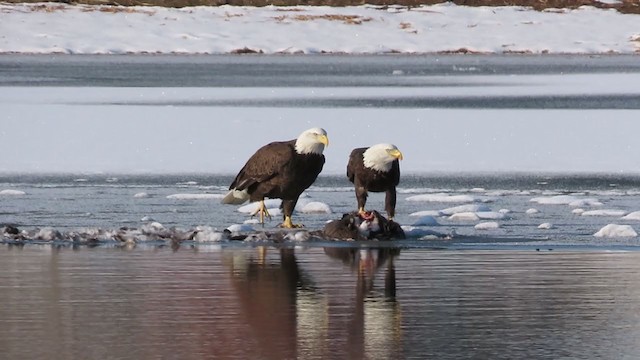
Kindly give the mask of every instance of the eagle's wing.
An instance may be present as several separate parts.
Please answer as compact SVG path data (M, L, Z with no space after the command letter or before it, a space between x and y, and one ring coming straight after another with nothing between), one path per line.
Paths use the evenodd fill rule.
M365 149L363 148L357 148L353 150L350 155L347 167L347 177L350 182L354 183L356 171L357 171L358 167L361 167L362 160L362 156Z
M230 186L230 189L243 190L248 188L254 184L266 181L282 173L289 165L295 154L295 150L293 146L294 141L286 142L273 142L266 145L257 150L247 161Z
M398 185L400 181L400 167L399 162L398 160L394 160L392 164L391 174L392 178L392 182L393 186L398 186Z

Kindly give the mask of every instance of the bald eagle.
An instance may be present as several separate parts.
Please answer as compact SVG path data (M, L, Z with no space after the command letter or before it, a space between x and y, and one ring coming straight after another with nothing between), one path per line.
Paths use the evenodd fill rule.
M314 182L321 171L325 162L323 151L329 142L326 131L320 128L313 128L302 132L298 138L294 140L270 143L257 150L249 159L229 187L230 191L223 199L221 203L230 204L242 204L248 200L252 202L260 201L260 205L257 211L260 217L260 222L264 225L264 216L270 217L264 203L265 198L277 198L282 199L283 219L282 227L289 228L302 226L292 223L291 216L300 195Z
M350 155L347 167L347 177L354 184L358 208L359 213L366 213L365 208L368 192L386 192L385 203L385 209L390 220L395 216L396 196L396 187L399 183L400 175L399 160L403 160L403 155L395 145L382 143L366 148L357 148L352 151Z

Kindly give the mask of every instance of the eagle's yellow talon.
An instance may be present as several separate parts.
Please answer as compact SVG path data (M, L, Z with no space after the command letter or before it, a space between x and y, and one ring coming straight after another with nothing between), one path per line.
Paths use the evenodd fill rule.
M286 216L283 222L280 226L280 227L285 228L290 228L288 229L297 228L301 228L305 226L301 224L293 224L291 218L292 217Z

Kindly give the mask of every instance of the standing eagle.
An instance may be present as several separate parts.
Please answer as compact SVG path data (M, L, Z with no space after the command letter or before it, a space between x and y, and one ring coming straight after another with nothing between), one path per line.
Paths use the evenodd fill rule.
M396 187L399 183L400 175L399 160L403 160L403 155L395 145L382 143L366 148L357 148L352 151L350 155L347 167L347 177L355 186L358 210L361 214L365 212L365 206L369 190L370 192L386 192L385 203L385 209L390 219L395 216L396 196Z
M287 228L300 227L292 223L291 216L300 195L314 182L321 171L325 162L323 151L329 142L326 131L321 128L313 128L302 132L296 140L269 143L257 150L249 159L229 187L230 191L221 202L225 204L242 204L248 200L252 202L261 201L258 210L260 221L264 225L264 216L270 217L264 203L264 198L277 198L282 199L283 216L284 220L281 226Z

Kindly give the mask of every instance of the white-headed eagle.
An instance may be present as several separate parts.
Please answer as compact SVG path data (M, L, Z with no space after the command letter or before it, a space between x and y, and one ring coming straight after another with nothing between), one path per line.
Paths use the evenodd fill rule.
M385 203L385 209L390 220L395 216L396 196L396 187L399 183L400 177L400 173L399 160L403 160L403 155L395 145L382 143L366 148L357 148L352 151L350 155L347 167L347 177L354 184L358 208L359 213L366 213L365 208L368 192L386 192Z
M260 222L264 225L264 216L270 217L264 203L264 198L277 198L282 199L283 220L282 227L289 228L301 226L293 224L291 217L299 197L303 191L313 184L322 169L325 162L323 151L329 143L326 131L321 128L311 128L301 133L298 138L294 140L270 143L257 150L248 160L229 187L230 191L223 199L221 203L230 204L242 204L248 200L252 202L260 201L260 205L257 211L260 217Z

